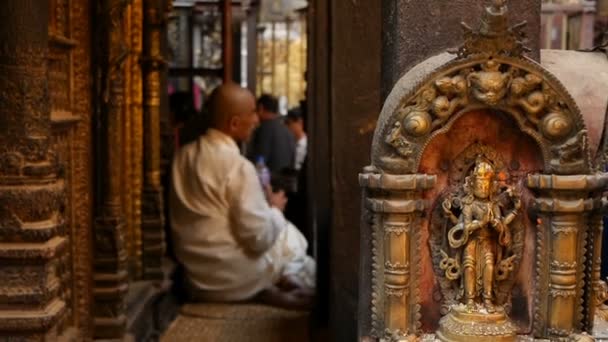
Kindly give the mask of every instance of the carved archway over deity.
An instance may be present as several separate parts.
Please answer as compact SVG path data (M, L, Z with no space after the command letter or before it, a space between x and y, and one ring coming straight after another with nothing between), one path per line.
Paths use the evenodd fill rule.
M522 28L525 23L508 26L506 1L495 0L485 8L479 28L472 29L465 25L465 42L458 50L433 57L413 68L398 82L385 102L374 136L371 165L360 175L360 183L364 190L364 232L371 242L363 254L362 266L364 271L360 298L370 321L362 323L363 335L386 341L406 340L425 335L447 341L514 341L518 335L552 339L569 338L591 330L597 298L601 288L598 269L601 246L602 192L608 182L608 175L599 172L590 155L585 123L576 102L558 79L540 65L524 56L526 49Z

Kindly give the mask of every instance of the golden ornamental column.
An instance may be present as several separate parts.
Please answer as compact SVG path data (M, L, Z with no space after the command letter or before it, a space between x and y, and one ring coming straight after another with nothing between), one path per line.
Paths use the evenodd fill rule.
M142 197L142 233L143 255L143 277L149 279L163 279L161 264L165 249L164 234L164 222L160 162L161 149L160 140L161 94L165 91L161 82L161 76L166 64L163 54L163 43L166 20L166 6L162 0L144 0L144 42L143 53L144 95L144 181Z
M603 215L606 203L603 200L601 204L596 205L596 210L591 215L589 225L590 233L588 237L587 263L588 271L590 275L590 280L586 285L586 292L587 296L586 300L584 328L587 331L593 331L593 327L596 313L601 307L605 300L606 294L605 284L601 279L601 266L603 230L604 230L603 221ZM599 194L596 198L602 198Z
M128 51L125 42L123 23L125 8L128 3L122 0L103 0L98 3L96 32L95 36L97 40L98 76L99 81L97 91L99 120L97 145L98 199L94 236L94 337L100 339L118 339L124 336L126 324L126 313L125 296L128 289L127 253L124 243L125 227L121 196L122 192L121 177L123 158L123 135L122 119L124 108L125 81L124 64Z
M602 202L594 201L590 194L601 190L606 186L608 178L604 173L595 175L529 175L527 186L537 192L538 196L534 201L534 208L537 213L537 241L536 282L537 290L535 296L534 333L536 338L565 338L574 333L585 329L592 324L589 320L593 317L595 306L590 292L599 280L586 271L597 267L596 263L601 251L601 230L598 226L597 212L600 208Z
M128 251L131 277L135 279L141 278L142 272L141 202L143 183L143 79L141 61L143 42L143 0L131 0L126 12L124 25L129 54L125 62L125 94L123 124L123 172L121 173L123 186L122 198L126 224L125 235L125 244Z
M51 130L47 64L48 44L48 0L0 1L0 119L0 336L31 341L53 341L58 337L56 326L66 312L66 305L59 297L61 283L56 266L67 246L67 240L57 234L64 227L63 209L65 198L64 180L58 177L57 172L59 166L54 152L49 146Z
M366 208L371 230L372 258L371 262L372 288L371 299L372 329L377 339L398 340L417 333L420 313L414 309L419 301L420 256L421 240L421 214L426 210L427 204L422 197L423 191L433 188L436 181L436 176L423 174L393 175L376 173L372 168L368 168L359 177L360 184L366 190L364 207Z

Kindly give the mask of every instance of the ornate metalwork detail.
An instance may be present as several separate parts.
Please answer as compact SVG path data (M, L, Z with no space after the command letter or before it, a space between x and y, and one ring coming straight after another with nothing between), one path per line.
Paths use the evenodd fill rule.
M586 132L576 104L569 97L561 84L545 71L527 60L499 56L473 57L453 62L437 71L432 79L427 81L410 97L405 98L395 114L391 126L386 127L385 143L393 147L399 157L414 162L409 168L414 169L418 163L420 153L432 137L448 129L451 122L461 115L475 108L488 107L500 109L511 114L523 130L533 137L542 146L546 167L560 173L578 171L583 172L589 169L589 159L583 151L586 151Z
M371 295L372 335L380 339L390 339L386 332L402 331L414 334L420 326L419 284L418 279L421 273L420 260L421 251L420 247L419 220L416 213L424 210L424 202L415 199L420 197L419 191L434 184L434 178L423 175L396 176L384 175L380 178L371 169L366 173L360 176L361 183L369 186L367 193L374 205L368 205L366 211L372 230L372 291ZM409 200L389 201L379 202L373 198L377 188L399 188L395 193ZM404 187L411 190L404 192ZM402 253L401 248L406 248ZM411 202L417 205L411 206Z
M383 253L382 242L381 244L383 234L381 231L381 226L378 221L379 219L377 214L367 211L368 216L370 216L370 224L372 231L372 248L371 252L372 266L371 274L372 278L371 283L372 285L371 292L371 315L372 335L380 339L383 328L382 322L383 317L381 305L382 301L382 296L380 288L383 281L381 276L383 273L380 267L381 263L380 258Z
M408 272L409 270L409 263L402 264L399 262L391 263L391 261L386 261L385 264L385 269L389 272L393 273L404 274Z
M412 339L408 339L408 334L400 330L399 329L395 330L386 329L384 333L384 339L388 342L410 341Z
M505 163L496 150L489 146L479 143L475 143L468 147L455 158L451 163L449 171L449 178L450 184L455 184L464 183L466 177L474 165L478 157L482 157L488 160L491 160L498 174L502 175L506 178L507 172Z
M548 328L547 331L550 335L557 336L567 337L571 335L573 332L573 330L571 329L566 329L552 328Z
M408 290L407 287L399 287L397 288L386 285L385 286L385 295L388 297L395 297L400 298L407 294Z
M125 63L125 91L123 125L123 164L122 181L123 185L122 200L125 216L125 241L129 256L129 262L134 278L142 278L142 241L141 216L143 180L143 100L143 84L141 63L143 44L143 0L132 0L126 10L125 21L125 35L128 39L129 53Z
M481 19L481 23L477 29L473 29L465 23L461 23L464 30L465 42L456 52L460 58L476 54L501 54L509 56L518 57L531 50L526 45L527 39L523 29L527 24L525 21L509 27L507 18L508 10L505 0L491 0L489 5L487 5Z
M586 266L584 267L578 267L576 271L576 302L574 310L574 320L573 329L579 332L583 330L587 324L585 317L586 306L591 304L586 301L586 296L592 292L587 292L586 288L590 288L593 284L591 282L591 273L588 271L593 260L588 257L593 254L593 245L588 243L590 238L587 224L582 224L583 228L579 233L578 242L578 251L579 255L574 254L574 257L578 259L581 264ZM579 216L580 223L584 222L584 218ZM577 248L572 248L576 251Z
M549 292L553 298L562 297L573 297L576 295L576 291L573 287L573 289L557 289L552 287Z
M161 75L166 65L162 49L163 32L167 20L165 10L162 1L155 0L144 2L144 25L145 34L143 64L144 78L144 113L145 117L144 138L144 145L146 153L144 157L144 185L142 201L142 230L143 264L144 277L150 279L163 279L163 273L161 268L164 251L164 216L162 196L162 187L160 179L161 171L161 146L160 142L161 136L160 127L161 113Z
M558 226L554 226L552 230L553 234L557 235L562 234L567 235L576 233L579 230L575 227L569 226L562 227Z
M443 300L441 312L447 315L451 308L464 298L470 309L474 309L473 303L483 296L483 301L492 311L495 304L510 308L510 291L514 281L514 277L523 253L523 239L524 231L522 222L516 217L521 204L518 195L508 186L499 193L497 189L498 180L495 178L500 170L484 157L479 154L475 162L468 161L468 149L454 163L465 166L467 171L473 169L472 173L459 184L453 184L446 194L440 196L432 216L430 244L435 272L438 277ZM478 265L486 260L491 255L492 277L475 273L484 268ZM471 243L474 250L483 250L489 243L496 243L497 255L467 251ZM507 240L501 242L494 242L491 238L494 228ZM503 221L502 225L491 226L491 220L484 224L484 218L487 214L495 218L497 224ZM488 147L476 145L474 150L484 151L488 154L492 155ZM476 288L475 284L483 284L483 288ZM483 193L484 181L488 187ZM467 281L462 282L463 277L469 277ZM489 193L489 197L479 197ZM488 198L490 202L482 206ZM476 279L473 284L471 276Z
M551 265L552 269L559 271L565 271L572 270L576 269L577 263L576 261L568 262L561 262L556 260L552 260Z
M586 295L585 299L584 312L583 329L587 331L593 331L593 327L596 316L601 317L602 315L601 311L603 307L604 302L608 296L608 287L605 282L601 280L601 263L602 249L603 227L603 216L598 212L593 212L589 219L589 224L590 230L588 234L587 246L589 246L587 257L588 262L586 272L587 281L585 291Z
M92 105L90 96L72 96L72 110L78 114L80 119L76 125L73 136L72 193L76 195L72 203L72 246L73 264L73 300L75 304L74 314L80 318L86 318L91 317L92 297L92 250L91 245L92 199L89 195L93 189L90 171L92 167ZM78 42L73 51L73 89L75 94L88 94L91 90L91 37L90 8L87 3L77 1L71 4L71 38ZM78 330L82 336L92 336L92 331L91 323L89 319L78 319Z
M520 283L515 275L522 260L526 261L526 269L535 268L532 298L526 298L534 317L525 317L533 330L534 338L577 339L573 333L589 329L588 321L594 304L603 298L602 285L595 277L598 250L596 228L590 229L589 217L598 209L598 195L607 184L607 175L596 173L590 157L585 125L578 107L564 86L550 73L524 56L525 48L522 24L508 27L505 0L495 0L486 8L480 27L474 30L467 27L463 45L455 58L443 54L429 59L403 78L387 99L374 138L371 171L360 176L360 184L368 190L363 202L365 207L379 216L374 265L382 274L376 274L372 305L376 337L391 340L390 332L399 332L401 340L420 331L420 282L428 283L429 278L419 276L425 265L426 253L420 253L427 226L437 289L422 289L423 300L431 299L443 303L440 313L444 315L437 337L443 340L482 340L503 327L506 336L498 334L500 340L513 341L518 328L509 322L511 291L517 281L518 301L530 295L528 284ZM449 131L457 120L467 113L480 111L487 115L508 115L522 132L530 136L539 146L543 164L541 175L528 175L526 184L530 190L523 191L530 220L519 217L521 202L517 191L527 171L515 160L504 161L497 152L479 143L472 145L454 160L440 159L431 154L431 163L421 163L422 154L434 138ZM437 203L430 213L430 219L416 215L427 205L417 197L425 189L412 180L416 171L436 169L447 172L437 178L442 185L448 184L443 192L432 191L423 196ZM528 229L536 235L535 254L523 257L526 238L524 226L537 225ZM396 276L398 265L409 265L407 282ZM422 310L427 324L439 314L433 310ZM492 319L501 324L483 330L478 324ZM402 217L412 217L409 231L401 227ZM410 296L402 296L398 305L394 297L406 288ZM409 263L396 263L405 253ZM521 312L514 310L512 314L522 318ZM477 243L468 250L470 239ZM480 195L484 191L492 193L489 197ZM428 153L438 151L434 144ZM476 281L463 281L465 277Z
M411 218L407 217L409 218L405 219L409 221L402 224L390 224L385 225L385 229L384 230L386 234L390 234L399 235L405 233L409 233L410 231L410 223Z
M517 331L517 327L502 313L483 314L477 313L470 313L462 306L456 306L450 314L443 317L440 322L441 330L437 333L440 340L447 341L457 341L464 340L464 335L469 340L473 341L477 338L483 338L490 341L489 337L499 341L505 341L512 340Z
M422 249L424 244L422 237L422 229L419 229L422 225L421 219L418 216L413 223L413 227L417 227L418 229L414 229L411 234L411 241L415 244L410 247L411 272L413 276L410 280L410 286L412 309L412 314L413 328L410 334L415 334L419 333L422 325L421 319L422 315L421 313L420 280L422 277L423 268L421 262Z
M125 62L128 57L128 50L125 42L124 27L125 10L129 3L123 0L105 0L98 3L97 14L99 21L96 34L101 43L98 51L99 67L96 76L100 79L98 93L100 119L102 123L98 132L105 142L104 146L99 147L98 159L103 161L101 170L102 174L102 192L96 214L93 240L94 256L94 337L100 339L118 339L124 336L126 326L125 307L125 296L128 289L127 254L124 238L125 230L123 209L121 205L122 183L119 176L122 172L123 154L123 127L121 118L124 111L125 95Z

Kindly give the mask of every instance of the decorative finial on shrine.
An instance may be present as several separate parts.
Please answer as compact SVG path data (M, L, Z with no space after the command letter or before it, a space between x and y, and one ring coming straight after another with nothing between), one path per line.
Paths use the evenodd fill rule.
M525 46L527 39L523 28L528 24L524 21L510 27L508 25L508 13L507 0L490 0L489 4L486 5L478 28L474 29L463 22L461 24L464 29L464 44L456 51L452 51L462 58L467 56L484 54L489 55L504 55L514 57L518 57L531 50Z

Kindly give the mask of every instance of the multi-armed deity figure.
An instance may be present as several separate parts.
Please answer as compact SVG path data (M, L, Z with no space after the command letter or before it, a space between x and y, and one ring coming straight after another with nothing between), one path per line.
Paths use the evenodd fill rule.
M510 225L515 218L522 203L511 187L505 186L500 191L494 166L488 161L482 158L478 158L472 172L466 179L463 190L460 194L461 198L448 198L442 204L444 213L454 225L447 230L447 238L453 257L449 257L448 253L441 251L444 256L440 266L445 272L446 278L455 281L460 280L459 296L466 305L467 312L476 310L478 304L482 304L489 313L495 312L496 284L501 281L506 280L513 269L513 262L515 255L508 254L511 249L512 235ZM455 215L453 205L455 199L459 203L460 211L459 216ZM505 204L505 200L512 203Z

